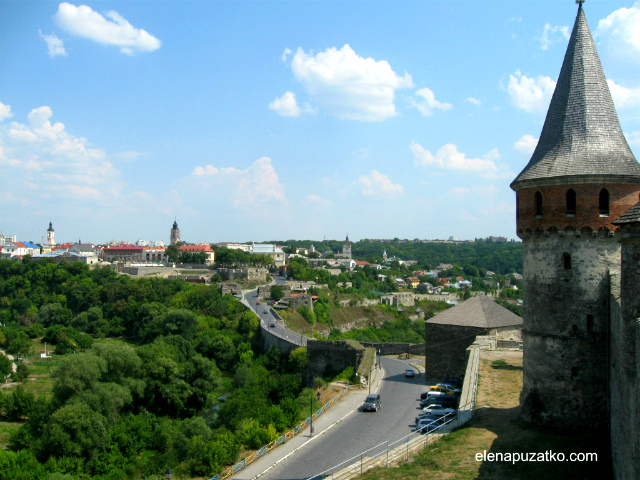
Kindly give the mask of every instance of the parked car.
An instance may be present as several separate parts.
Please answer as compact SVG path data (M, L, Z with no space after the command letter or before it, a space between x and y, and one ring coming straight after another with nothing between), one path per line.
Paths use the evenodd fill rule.
M438 416L442 416L450 414L453 414L457 411L453 408L444 407L440 405L431 405L424 408L423 411L425 413Z
M268 314L268 310L266 308L263 312L264 314Z
M423 433L427 433L441 429L442 425L434 422L430 419L425 417L425 418L419 420L419 421L416 425L416 431Z
M420 407L423 408L432 405L437 404L445 406L451 408L455 408L457 405L457 399L455 396L445 395L439 396L429 396L420 402Z
M259 301L256 302L257 305L261 305L261 302Z
M455 392L446 388L442 386L436 385L434 385L430 387L429 391L432 392L442 392L443 394L450 395L455 395Z
M412 369L407 369L405 372L405 377L410 378L416 377L415 376L415 371Z
M449 384L461 389L463 385L463 380L457 377L448 377L443 380L443 383Z
M435 422L439 424L442 424L446 422L447 418L440 416L436 416L424 413L419 415L415 418L415 423L417 426L421 419L422 420L427 420L431 422Z
M269 326L272 327L270 328L276 327L276 323L273 321L272 321Z
M445 383L438 383L437 386L441 386L445 388L449 391L453 391L454 393L459 394L461 393L461 389L453 385Z
M364 412L365 411L378 411L381 407L381 398L379 394L369 394L366 398L362 408Z

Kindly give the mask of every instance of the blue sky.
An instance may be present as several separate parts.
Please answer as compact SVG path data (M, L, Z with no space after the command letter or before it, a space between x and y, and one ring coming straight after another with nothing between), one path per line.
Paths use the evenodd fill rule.
M184 240L192 242L247 241L282 239L402 238L473 238L497 235L515 239L515 195L508 185L527 163L539 136L578 8L573 1L208 1L64 2L4 0L0 8L0 233L38 242L52 220L57 241L168 240L171 226L176 217ZM640 151L640 2L591 0L584 7L627 139L637 158Z

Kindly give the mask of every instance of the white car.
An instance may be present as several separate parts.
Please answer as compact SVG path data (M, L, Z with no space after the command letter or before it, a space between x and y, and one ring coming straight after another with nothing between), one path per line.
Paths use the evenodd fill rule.
M407 369L405 372L405 377L410 378L416 377L415 376L415 371L412 369Z
M452 415L457 411L452 408L446 408L440 405L429 405L423 409L423 413L438 416Z

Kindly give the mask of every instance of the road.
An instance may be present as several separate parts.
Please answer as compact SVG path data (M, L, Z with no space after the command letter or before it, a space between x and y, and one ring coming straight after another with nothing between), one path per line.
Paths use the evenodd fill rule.
M359 409L324 434L320 436L259 478L266 480L296 480L307 479L357 455L366 450L387 441L394 441L412 432L415 417L420 412L418 406L420 393L425 390L422 376L411 378L405 378L404 373L408 365L403 361L387 358L382 359L385 376L380 385L378 392L381 396L382 408L377 412L364 412Z
M260 320L262 328L266 329L277 336L287 340L298 345L306 346L306 338L299 333L285 327L287 326L279 318L271 307L267 302L260 301L257 296L257 289L244 291L243 299L246 303L256 314ZM278 275L273 275L274 283L279 285L286 284L286 280L282 277Z

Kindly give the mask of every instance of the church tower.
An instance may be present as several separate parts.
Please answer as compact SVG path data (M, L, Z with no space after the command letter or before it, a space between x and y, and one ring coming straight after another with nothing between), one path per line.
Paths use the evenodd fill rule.
M583 0L578 0L578 12L558 80L537 146L529 162L510 186L516 193L517 234L523 240L524 304L523 344L524 352L523 417L533 422L558 428L605 427L608 421L609 309L609 269L620 264L620 244L614 236L614 221L638 202L640 190L640 167L624 138L582 5Z
M347 234L345 243L343 244L342 255L343 257L348 258L352 258L352 244L349 240L348 234Z
M54 230L52 226L52 222L49 223L49 227L47 230L47 242L50 247L56 246L55 245L55 239Z
M180 242L180 231L178 227L177 220L174 219L174 222L171 230L170 237L170 245L174 245L179 242Z

